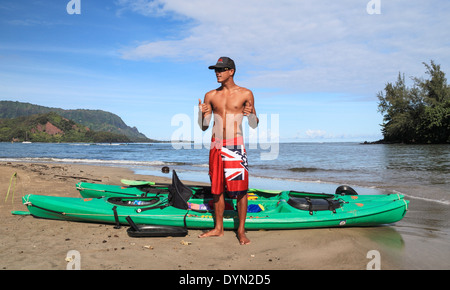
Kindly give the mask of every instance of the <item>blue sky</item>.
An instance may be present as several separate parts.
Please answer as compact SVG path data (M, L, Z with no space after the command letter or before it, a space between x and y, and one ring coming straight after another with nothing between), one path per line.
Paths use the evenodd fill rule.
M394 82L399 72L405 73L408 80L410 76L425 77L423 62L436 61L446 73L450 67L450 1L386 0L373 1L381 14L367 12L368 0L234 0L224 1L202 0L123 0L109 1L79 0L81 14L68 14L66 7L70 0L53 1L1 0L0 5L0 100L13 100L66 109L100 109L118 114L129 126L135 126L149 138L169 140L180 127L176 121L179 116L189 117L191 129L184 137L195 134L197 101L208 91L218 86L213 72L207 69L220 56L230 56L237 64L235 82L254 91L257 114L268 116L267 132L258 132L259 136L267 134L282 141L369 141L381 139L382 116L377 111L377 93L382 90L387 82ZM279 125L271 126L270 121L276 117Z

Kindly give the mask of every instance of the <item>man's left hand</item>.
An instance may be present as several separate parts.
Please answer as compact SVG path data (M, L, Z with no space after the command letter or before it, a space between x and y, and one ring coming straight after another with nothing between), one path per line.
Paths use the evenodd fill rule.
M248 116L253 113L253 106L251 102L252 101L246 101L244 106L243 113L244 116Z

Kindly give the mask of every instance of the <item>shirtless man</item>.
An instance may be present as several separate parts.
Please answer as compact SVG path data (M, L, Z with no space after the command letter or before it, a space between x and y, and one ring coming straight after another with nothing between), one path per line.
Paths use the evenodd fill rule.
M241 246L251 243L245 233L245 222L247 211L248 169L246 152L244 146L242 132L242 117L247 116L249 125L253 128L257 127L259 121L254 106L254 97L251 91L235 84L233 78L236 70L234 61L227 57L221 57L215 65L208 67L215 70L217 81L222 86L207 93L204 99L204 104L199 98L199 114L198 123L203 131L208 129L213 112L214 114L214 122L212 132L212 140L209 161L209 173L211 180L211 191L214 195L215 225L214 229L200 235L199 238L214 236L223 236L224 232L223 223L223 217L225 206L224 195L225 191L229 196L237 198L237 204L239 223L237 233Z

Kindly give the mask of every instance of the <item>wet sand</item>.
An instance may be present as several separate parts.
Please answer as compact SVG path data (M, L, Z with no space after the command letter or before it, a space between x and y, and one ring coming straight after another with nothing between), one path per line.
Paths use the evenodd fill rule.
M130 169L69 164L1 162L0 167L0 217L2 221L0 228L0 269L45 269L64 270L70 262L66 258L70 249L80 252L80 268L88 270L132 269L165 270L288 270L315 269L349 269L364 270L376 258L368 253L374 249L380 254L380 269L450 269L449 216L448 205L411 199L409 210L403 220L393 225L367 228L342 228L264 231L248 231L247 236L252 240L250 245L240 246L235 231L226 231L224 237L199 239L200 230L190 230L186 237L149 238L132 238L127 235L126 226L116 229L111 225L38 219L31 216L11 215L12 210L27 210L21 201L22 195L33 194L80 197L74 185L80 181L100 183L119 184L121 178L169 182L170 178L136 175ZM8 199L4 201L14 172L17 176L13 198L12 193L13 181Z

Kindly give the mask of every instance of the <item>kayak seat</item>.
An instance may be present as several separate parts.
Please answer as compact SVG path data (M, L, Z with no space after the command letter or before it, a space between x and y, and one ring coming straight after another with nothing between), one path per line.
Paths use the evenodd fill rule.
M172 183L169 187L169 193L168 197L169 205L179 209L189 209L187 201L193 196L193 190L188 187L181 182L178 177L175 171L173 169Z
M342 201L338 200L330 199L312 199L308 197L292 197L288 199L288 204L297 209L302 210L308 211L312 215L314 211L320 211L329 210L335 213L337 208L340 208L342 205Z
M176 173L173 169L172 184L168 187L169 193L167 199L168 202L161 205L156 205L152 207L140 208L136 210L139 213L150 210L157 209L161 209L170 206L180 209L185 210L189 208L188 204L188 200L193 196L193 190L188 187L181 182Z

